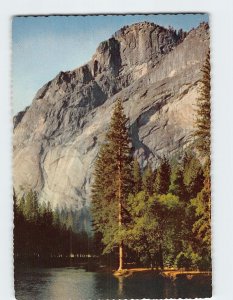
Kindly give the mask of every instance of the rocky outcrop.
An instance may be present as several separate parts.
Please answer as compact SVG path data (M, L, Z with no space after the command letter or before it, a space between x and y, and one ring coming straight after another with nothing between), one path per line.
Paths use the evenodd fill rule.
M201 75L200 71L209 48L209 36L208 25L204 23L192 31L183 39L174 30L161 27L152 23L144 22L125 27L116 33L108 40L101 43L92 58L87 64L69 72L61 72L38 91L30 107L14 117L14 166L14 185L16 192L20 194L31 188L39 192L40 201L48 200L54 205L83 209L90 204L90 189L94 162L108 126L114 102L119 98L123 100L126 113L130 120L130 129L132 136L135 153L142 164L152 160L154 165L163 154L171 156L187 146L191 142L196 102Z

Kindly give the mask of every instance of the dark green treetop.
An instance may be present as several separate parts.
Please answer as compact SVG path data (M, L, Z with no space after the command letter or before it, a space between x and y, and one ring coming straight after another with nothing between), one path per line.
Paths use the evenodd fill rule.
M165 157L163 157L157 170L154 185L154 192L158 194L167 194L169 189L170 182L171 168L168 159Z

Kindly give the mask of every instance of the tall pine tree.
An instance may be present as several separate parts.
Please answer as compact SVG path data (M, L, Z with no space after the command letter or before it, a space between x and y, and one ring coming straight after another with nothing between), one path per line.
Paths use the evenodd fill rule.
M95 166L94 177L94 182L92 186L92 213L94 229L102 234L102 240L105 245L104 252L110 252L118 243L119 249L119 270L123 270L124 254L123 252L124 248L123 241L121 237L121 232L127 220L127 197L132 188L132 158L130 144L130 139L128 133L127 124L128 120L124 112L122 103L119 99L115 105L109 129L104 143L100 150Z
M211 135L210 131L211 123L211 118L210 95L210 52L208 52L205 63L202 69L202 75L200 94L199 98L197 100L197 116L195 124L194 139L195 137L196 146L202 156L206 157L210 157L210 141Z
M211 116L210 93L210 53L208 52L205 63L202 70L201 91L197 104L198 107L197 112L196 128L194 132L194 135L200 155L205 159L204 174L204 186L200 193L198 193L197 197L191 201L196 211L197 221L194 223L193 230L201 241L203 245L207 250L210 256L211 234L211 189L210 166L211 168L210 159L210 154L211 132L210 133L211 125Z

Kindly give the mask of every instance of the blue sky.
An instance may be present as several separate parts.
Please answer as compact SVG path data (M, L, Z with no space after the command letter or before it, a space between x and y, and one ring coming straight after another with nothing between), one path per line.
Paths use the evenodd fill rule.
M65 71L74 69L90 60L100 42L109 38L112 34L125 25L129 25L137 22L146 21L150 21L165 27L171 26L177 29L181 28L187 31L194 27L198 26L201 21L208 21L208 15L204 14L191 14L181 15L161 14L159 15L131 15L119 16L115 15L103 16L54 16L44 17L40 16L36 17L14 17L12 26L13 50L13 66L12 70L13 84L13 112L14 114L23 109L31 103L38 89L47 82L56 76L61 71Z

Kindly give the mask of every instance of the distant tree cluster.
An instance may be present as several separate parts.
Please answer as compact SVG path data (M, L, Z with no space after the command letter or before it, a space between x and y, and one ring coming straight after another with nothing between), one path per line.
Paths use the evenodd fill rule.
M152 267L174 267L190 269L211 269L211 233L210 229L211 219L210 170L210 76L209 53L203 69L202 89L198 101L198 114L194 136L196 144L191 146L198 150L198 154L191 150L183 155L182 159L170 161L164 156L154 171L149 163L143 171L137 160L133 158L127 126L127 119L124 113L122 102L119 100L115 106L108 133L97 158L94 174L94 182L92 188L92 206L93 228L103 246L103 253L119 253L119 270L129 261L139 262Z
M18 200L14 193L14 251L15 259L30 258L45 259L53 257L70 257L70 255L77 256L87 256L91 251L91 242L86 232L78 232L74 230L75 213L65 209L53 211L49 202L47 203L39 204L36 192L30 191L23 197Z

